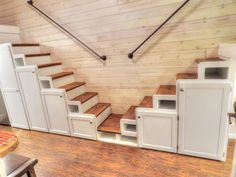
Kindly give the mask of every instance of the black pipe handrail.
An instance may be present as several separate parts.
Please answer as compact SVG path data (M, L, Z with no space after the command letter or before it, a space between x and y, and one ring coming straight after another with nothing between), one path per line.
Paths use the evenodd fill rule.
M50 17L38 8L33 4L33 0L30 0L26 2L40 13L46 17L48 19L55 24L61 29L68 34L75 40L88 50L97 57L102 60L104 61L108 58L104 55L100 55L96 52L93 50L83 42L70 32L65 28L62 26L57 22Z
M157 29L146 38L143 42L130 53L128 55L129 58L132 59L134 55L134 53L146 43L150 38L164 26L173 16L187 4L190 0L186 0L183 4L168 17Z

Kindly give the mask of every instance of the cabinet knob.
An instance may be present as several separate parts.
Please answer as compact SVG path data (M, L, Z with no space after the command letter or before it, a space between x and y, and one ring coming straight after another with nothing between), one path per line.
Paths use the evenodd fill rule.
M63 98L63 96L60 96L60 98Z
M93 124L93 122L90 122L90 124Z
M138 116L138 119L141 119L141 116Z
M183 92L185 90L182 88L180 88L180 91Z
M36 73L34 72L36 71L32 71L32 74Z

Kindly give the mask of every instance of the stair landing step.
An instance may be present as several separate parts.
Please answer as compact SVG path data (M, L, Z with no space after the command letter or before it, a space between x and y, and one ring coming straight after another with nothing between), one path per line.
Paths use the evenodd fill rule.
M141 102L139 106L139 107L148 108L153 108L153 97L151 96L145 96Z
M99 95L98 94L97 92L86 92L72 99L71 101L80 101L82 105L84 103L95 96Z
M202 62L213 62L222 61L226 61L219 58L207 58L205 59L197 59L196 62L198 64Z
M130 106L128 110L126 112L122 117L122 119L128 119L135 120L136 119L135 114L135 109L139 106Z
M97 130L99 131L111 133L121 134L120 127L120 121L122 117L122 115L120 114L111 114L98 128Z
M177 80L182 79L197 79L198 78L198 74L196 73L178 73L176 78Z
M15 47L27 47L36 46L40 46L40 44L36 43L13 43L12 46Z
M55 74L54 74L50 76L53 80L63 77L68 76L73 74L73 72L63 72Z
M26 54L25 57L37 57L46 56L50 56L52 54L48 53L40 53L36 54Z
M55 62L53 63L44 64L38 65L38 67L39 69L49 67L61 65L63 64L60 62Z
M112 105L109 103L97 103L96 105L92 107L87 111L84 113L89 114L93 114L97 117L98 116L105 110L110 106Z
M64 89L65 89L66 92L70 91L76 88L86 84L85 82L72 82L72 83L65 85L59 88Z
M176 86L174 85L160 85L160 86L157 92L158 95L176 95Z

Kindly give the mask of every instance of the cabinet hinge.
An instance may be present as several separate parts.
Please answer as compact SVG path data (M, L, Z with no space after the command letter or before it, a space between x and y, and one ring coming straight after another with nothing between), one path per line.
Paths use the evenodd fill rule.
M177 120L179 121L179 116L177 116Z
M225 157L225 151L223 154L223 157Z
M177 144L177 150L178 152L179 147Z

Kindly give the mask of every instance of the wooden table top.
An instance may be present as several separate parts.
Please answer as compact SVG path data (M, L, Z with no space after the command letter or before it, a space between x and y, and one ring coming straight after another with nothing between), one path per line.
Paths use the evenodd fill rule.
M18 144L18 140L16 136L12 135L11 134L8 134L9 133L5 134L6 132L0 132L0 136L2 138L1 136L3 136L3 134L5 134L4 137L6 137L7 138L7 142L3 144L0 144L0 158L4 157L5 155L7 155L9 152L13 151L17 147Z

